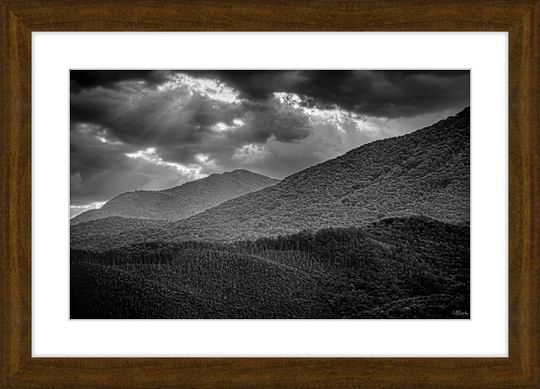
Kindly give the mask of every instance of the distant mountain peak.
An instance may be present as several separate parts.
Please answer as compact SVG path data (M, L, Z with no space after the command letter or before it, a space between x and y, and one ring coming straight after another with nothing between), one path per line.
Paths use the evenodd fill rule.
M215 173L212 175L221 175L219 176L226 175L253 175L265 177L263 175L244 169L235 169L231 171L227 171L220 173Z
M243 169L238 169L231 172L225 172L221 174L213 174L205 178L188 182L178 186L161 190L141 190L120 194L104 204L102 208L84 212L70 220L72 225L92 220L115 216L130 218L169 220L174 221L189 217L233 198L262 189L275 184L280 181Z

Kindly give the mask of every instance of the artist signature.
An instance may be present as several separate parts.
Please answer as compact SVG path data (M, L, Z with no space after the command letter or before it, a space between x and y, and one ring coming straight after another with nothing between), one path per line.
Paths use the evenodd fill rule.
M465 316L469 316L469 315L468 311L455 310L454 309L452 313L454 316L458 316L460 317Z

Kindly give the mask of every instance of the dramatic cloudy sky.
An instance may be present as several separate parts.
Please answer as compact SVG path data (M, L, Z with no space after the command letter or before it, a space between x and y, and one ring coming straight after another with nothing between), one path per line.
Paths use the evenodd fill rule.
M335 157L372 140L403 134L431 124L457 112L470 104L470 71L161 71L132 71L71 71L70 164L71 216L88 209L97 207L119 193L139 189L159 189L171 187L212 174L242 168L279 179L310 166Z

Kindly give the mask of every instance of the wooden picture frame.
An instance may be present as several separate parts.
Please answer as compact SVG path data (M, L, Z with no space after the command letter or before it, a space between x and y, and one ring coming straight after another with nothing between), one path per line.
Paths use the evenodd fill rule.
M252 0L154 1L145 0L93 1L73 0L14 1L0 0L1 10L1 276L1 388L134 388L138 387L171 388L217 387L222 388L354 388L358 387L385 388L409 387L414 388L539 388L539 307L540 157L539 102L540 1L470 1L430 0L408 1L265 1ZM509 358L31 358L31 239L32 233L31 124L31 35L32 31L508 31L509 38Z

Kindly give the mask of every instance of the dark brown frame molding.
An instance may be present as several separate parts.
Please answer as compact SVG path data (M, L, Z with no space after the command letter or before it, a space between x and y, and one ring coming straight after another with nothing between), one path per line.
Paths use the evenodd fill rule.
M309 1L249 0L152 1L148 0L67 0L0 0L1 26L1 185L0 189L1 205L1 363L0 386L4 388L199 388L335 388L540 388L539 333L539 289L540 175L539 86L540 1L453 0L383 1L313 0ZM55 358L31 358L31 351L31 91L31 35L32 31L507 31L509 35L509 358Z

